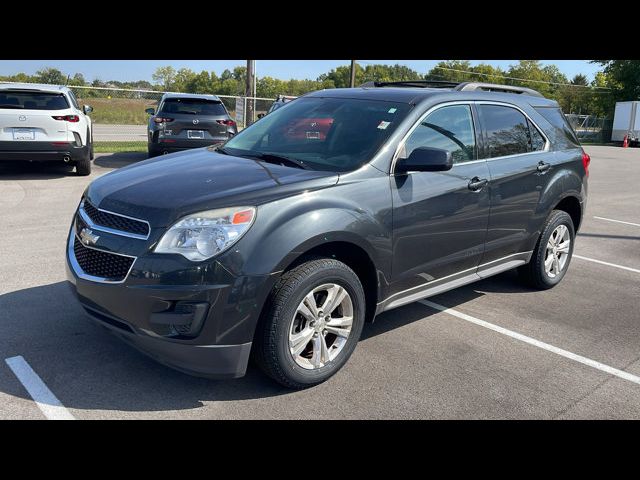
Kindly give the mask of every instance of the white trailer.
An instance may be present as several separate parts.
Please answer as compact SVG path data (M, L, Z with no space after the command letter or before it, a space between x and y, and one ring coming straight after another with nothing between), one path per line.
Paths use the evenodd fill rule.
M628 142L637 145L640 143L640 101L630 101L626 102L616 102L612 131L612 141L622 142L625 135L628 135Z

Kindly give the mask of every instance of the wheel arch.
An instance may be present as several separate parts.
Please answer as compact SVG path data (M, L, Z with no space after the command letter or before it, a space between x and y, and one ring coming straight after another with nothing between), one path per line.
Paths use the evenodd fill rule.
M582 208L579 200L576 196L572 195L567 195L558 201L555 205L552 210L561 210L566 212L571 218L573 222L575 232L577 232L581 224L582 219L583 215Z

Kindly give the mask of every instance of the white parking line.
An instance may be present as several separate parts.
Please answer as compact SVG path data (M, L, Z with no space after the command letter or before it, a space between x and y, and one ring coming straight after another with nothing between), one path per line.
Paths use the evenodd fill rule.
M640 270L629 267L602 261L574 254L573 253L573 257L576 258L595 263L602 264L608 266L614 267L625 270L637 273L640 273Z
M593 218L602 220L607 221L624 224L629 225L636 226L640 227L640 224L636 223L629 222L618 220L603 217L595 216Z
M74 420L75 418L62 404L54 394L50 390L21 355L5 359L5 361L22 384L47 419L54 420Z
M604 364L535 339L474 317L436 303L426 300L421 300L419 303L477 325L494 331L537 347L585 365L640 385L640 377Z

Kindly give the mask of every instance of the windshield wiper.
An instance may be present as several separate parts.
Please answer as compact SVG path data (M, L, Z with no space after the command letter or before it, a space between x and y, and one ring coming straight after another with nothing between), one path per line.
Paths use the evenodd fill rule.
M312 170L312 168L303 162L299 160L292 158L275 154L269 153L252 153L245 156L253 157L268 163L283 164L288 164L295 167L307 170Z

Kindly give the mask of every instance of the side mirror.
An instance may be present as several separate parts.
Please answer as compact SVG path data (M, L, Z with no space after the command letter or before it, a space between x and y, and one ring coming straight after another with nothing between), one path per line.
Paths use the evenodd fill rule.
M265 115L265 113L259 113L257 116L258 119L260 119L264 117Z
M150 115L154 115L155 113L155 109L153 108L148 108L144 110L146 111L145 112Z
M83 108L83 112L86 114L88 114L92 112L94 108L88 105L84 105Z
M451 152L441 149L426 147L418 147L412 151L408 158L404 158L398 159L395 169L395 173L400 174L405 174L409 172L425 172L446 171L451 169L453 165L453 161Z

